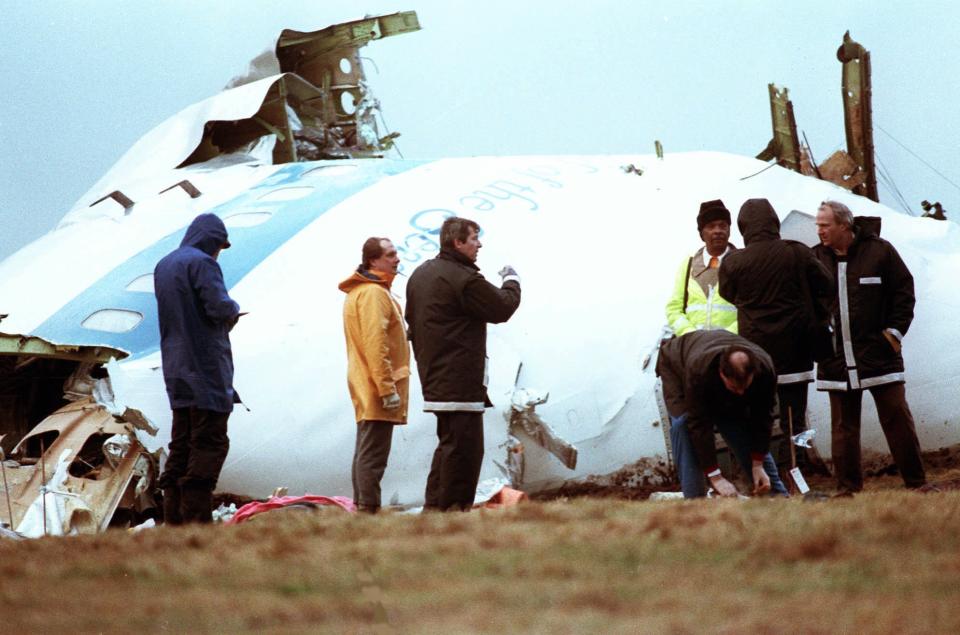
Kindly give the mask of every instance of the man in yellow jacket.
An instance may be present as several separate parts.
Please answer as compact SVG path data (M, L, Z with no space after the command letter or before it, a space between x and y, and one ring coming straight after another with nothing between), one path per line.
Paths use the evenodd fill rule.
M348 362L348 385L356 416L357 432L352 471L354 499L360 512L377 513L381 503L380 483L386 467L391 445L394 425L407 423L410 354L402 309L390 291L399 263L398 253L391 241L385 238L371 237L365 241L362 250L362 263L352 275L339 284L339 289L347 294L343 314Z

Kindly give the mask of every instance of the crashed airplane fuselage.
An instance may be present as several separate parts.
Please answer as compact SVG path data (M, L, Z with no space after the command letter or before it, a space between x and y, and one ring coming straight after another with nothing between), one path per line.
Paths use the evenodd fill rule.
M339 281L357 266L361 243L370 235L391 237L403 260L392 290L402 300L409 272L438 251L439 225L452 214L474 218L483 228L484 245L477 264L488 273L512 263L523 277L523 304L509 323L489 328L490 395L496 406L484 414L486 456L481 478L502 477L530 491L627 468L634 483L662 484L668 455L652 366L643 364L662 331L665 304L679 264L700 245L695 219L699 201L720 198L733 210L748 198L767 197L781 214L785 236L813 240L812 216L823 199L840 199L858 214L882 217L883 235L895 244L917 279L917 317L904 343L909 395L925 450L960 442L958 417L948 398L960 373L960 351L942 345L952 337L946 320L958 302L949 282L960 265L960 234L954 224L908 217L834 185L747 157L707 152L654 155L486 157L427 161L354 158L276 163L279 127L205 160L189 160L213 135L210 122L248 121L294 84L311 91L290 72L241 85L184 111L146 136L66 215L56 229L0 264L0 311L9 314L0 325L9 343L26 336L88 354L120 351L108 368L115 410L136 409L161 429L144 444L154 451L168 441L170 414L162 377L152 275L155 262L178 245L188 223L202 211L222 216L233 244L219 259L231 295L247 313L231 334L236 371L235 384L250 410L238 408L230 418L231 447L218 489L260 497L283 485L292 493L349 494L355 427L347 386ZM383 485L384 503L420 503L436 439L434 415L423 413L419 383L413 374L409 424L397 429ZM810 424L818 430L821 451L829 451L829 416L826 396L811 393ZM871 451L886 451L872 405L865 408L864 446ZM42 407L5 395L2 410L36 418ZM9 382L31 369L10 364ZM28 358L8 345L7 354Z

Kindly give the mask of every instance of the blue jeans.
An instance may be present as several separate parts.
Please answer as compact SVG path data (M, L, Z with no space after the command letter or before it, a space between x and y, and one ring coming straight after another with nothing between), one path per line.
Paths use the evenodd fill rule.
M697 498L706 496L705 477L697 461L687 428L687 413L675 417L671 416L671 429L670 434L677 474L681 484L681 488L684 498ZM752 462L749 446L749 436L745 428L734 421L719 420L715 423L717 429L736 458L741 467L748 476L752 474ZM772 455L768 452L763 459L763 467L770 479L771 487L771 495L789 496L788 490L780 478L777 467Z
M687 414L685 413L677 417L670 416L671 425L670 436L674 462L677 475L680 481L681 490L685 499L705 497L707 492L704 474L699 465L694 452L687 428Z

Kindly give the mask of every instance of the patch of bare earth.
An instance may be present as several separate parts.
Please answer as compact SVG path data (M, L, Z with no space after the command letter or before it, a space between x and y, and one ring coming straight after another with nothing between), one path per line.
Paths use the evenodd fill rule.
M960 491L923 494L902 490L896 477L880 476L861 496L812 503L796 498L788 500L657 502L580 497L528 503L512 509L463 514L351 516L339 511L271 513L237 527L158 528L134 534L114 529L102 536L0 542L0 632L210 633L401 632L665 633L738 632L765 633L960 633ZM957 476L955 468L941 467L931 477Z

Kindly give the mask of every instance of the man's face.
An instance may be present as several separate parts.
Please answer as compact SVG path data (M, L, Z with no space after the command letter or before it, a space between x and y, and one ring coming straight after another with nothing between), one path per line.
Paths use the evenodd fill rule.
M466 241L461 241L455 238L454 241L454 246L456 250L467 258L472 262L476 262L479 249L483 246L478 237L476 229L470 228Z
M371 268L380 271L390 273L396 273L400 261L397 250L391 241L384 239L379 243L383 251L381 256L371 261Z
M715 220L706 224L700 233L702 239L709 254L713 256L720 256L726 249L729 241L730 231L730 224L723 220Z
M836 222L835 216L832 209L827 207L821 206L818 211L815 222L819 239L824 246L831 247L835 247L842 246L844 237L848 230L846 226Z
M752 384L753 379L753 375L749 375L743 383L738 383L729 378L721 372L720 375L726 389L730 392L739 396L743 396Z

